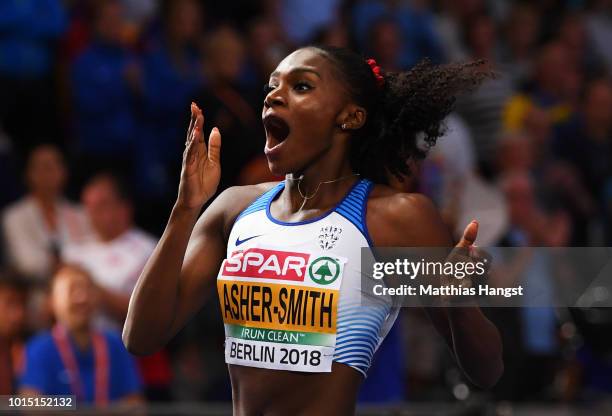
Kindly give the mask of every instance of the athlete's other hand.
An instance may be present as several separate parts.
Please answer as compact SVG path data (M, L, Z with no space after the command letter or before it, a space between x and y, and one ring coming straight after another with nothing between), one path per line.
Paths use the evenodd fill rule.
M453 250L455 254L457 254L469 257L474 262L483 262L485 266L485 270L488 270L491 264L492 256L485 250L477 246L475 243L477 236L479 224L475 219L468 224L464 230L462 237Z
M478 229L478 223L475 221L473 221L468 224L464 230L461 240L457 243L456 248L461 248L470 250L471 247L475 247L474 244L477 237Z
M485 278L491 263L491 257L489 253L476 246L475 242L477 237L478 229L478 222L472 221L465 227L462 237L445 260L446 262L459 263L463 264L461 275L450 276L444 275L441 280L442 285L447 286L458 286L464 288L469 288L473 286L472 278L476 277ZM441 298L446 305L454 304L457 305L462 304L468 305L471 301L470 297L460 296L443 295ZM469 273L466 264L469 263L481 263L483 273L477 274L475 265Z
M200 209L215 193L219 184L221 171L220 162L221 134L216 127L212 129L209 138L208 149L204 140L203 129L204 117L202 111L195 103L191 103L191 118L186 138L186 147L183 154L183 158L177 205L183 208L192 209Z

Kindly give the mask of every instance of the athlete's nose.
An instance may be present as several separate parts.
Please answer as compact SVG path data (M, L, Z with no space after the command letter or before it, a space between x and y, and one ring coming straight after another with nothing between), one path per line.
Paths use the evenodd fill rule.
M285 103L285 99L282 95L279 86L271 91L267 94L264 100L264 106L267 107L272 107L282 105L286 104Z

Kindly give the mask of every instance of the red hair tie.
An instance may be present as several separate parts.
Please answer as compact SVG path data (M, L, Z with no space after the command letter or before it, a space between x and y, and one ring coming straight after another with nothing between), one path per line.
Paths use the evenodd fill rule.
M385 82L384 78L382 74L382 67L378 66L375 60L371 58L370 58L366 60L367 63L370 67L375 77L376 81L377 84L379 88L382 88Z

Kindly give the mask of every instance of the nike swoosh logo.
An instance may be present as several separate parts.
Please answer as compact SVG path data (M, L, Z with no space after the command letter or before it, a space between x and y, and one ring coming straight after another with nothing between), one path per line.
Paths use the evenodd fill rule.
M245 242L257 237L262 236L260 235L254 235L256 236L249 237L242 240L241 241L239 237L237 237L235 244L237 247Z

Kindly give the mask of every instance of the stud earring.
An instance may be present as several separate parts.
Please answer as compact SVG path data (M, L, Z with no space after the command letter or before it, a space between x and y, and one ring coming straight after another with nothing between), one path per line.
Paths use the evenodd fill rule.
M344 130L348 129L347 128L347 124L345 123L344 123L341 125L341 129Z

